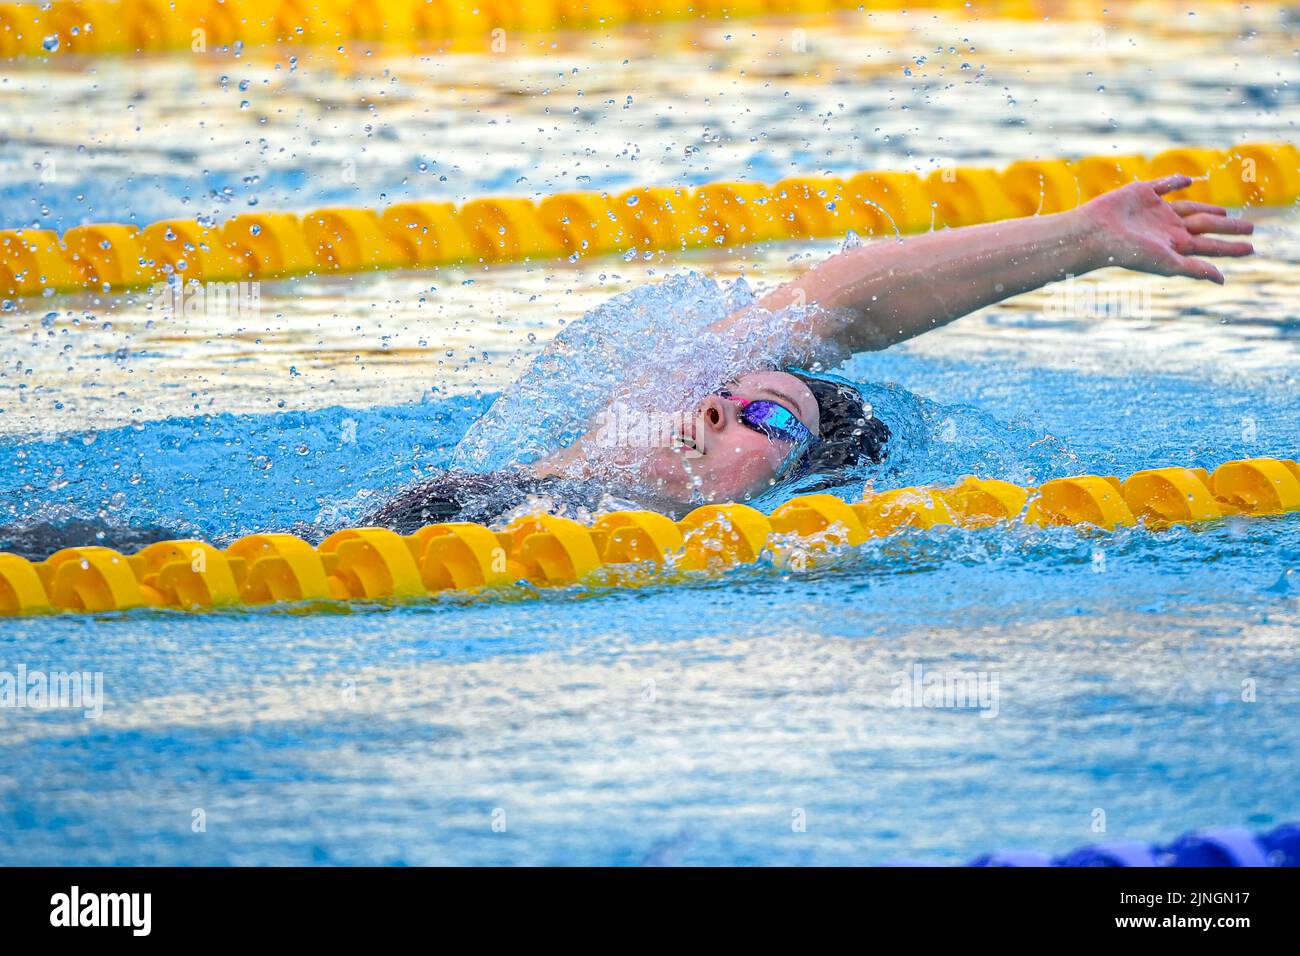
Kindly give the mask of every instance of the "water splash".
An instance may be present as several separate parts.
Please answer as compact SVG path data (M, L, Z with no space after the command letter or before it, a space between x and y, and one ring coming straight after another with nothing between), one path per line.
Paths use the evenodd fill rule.
M726 286L691 271L617 295L562 331L514 384L507 389L458 445L453 459L456 465L472 471L492 471L528 464L569 445L592 428L596 415L613 405L665 416L689 412L707 394L727 381L747 372L791 364L837 364L846 356L834 346L814 338L796 313L749 310L739 329L721 333L710 326L755 303L755 296L743 279ZM611 454L605 464L619 464Z

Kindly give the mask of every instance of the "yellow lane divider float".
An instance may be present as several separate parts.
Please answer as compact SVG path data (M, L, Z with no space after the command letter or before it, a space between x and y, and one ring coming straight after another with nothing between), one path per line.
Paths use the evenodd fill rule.
M1225 463L1211 475L1203 469L1171 467L1141 471L1124 480L1102 476L1063 477L1029 489L1004 481L969 477L950 488L907 488L867 494L856 504L826 493L793 498L768 516L743 504L704 505L677 521L649 511L607 513L589 526L555 515L520 517L498 532L473 522L430 525L407 537L379 527L339 530L316 547L288 533L252 534L221 550L199 540L160 541L129 557L100 546L66 548L38 563L0 552L0 614L19 615L47 612L103 612L148 607L190 610L285 603L363 601L403 602L449 592L476 592L513 588L523 582L542 589L580 584L595 589L669 581L692 572L716 572L768 558L779 566L805 570L832 549L857 546L871 539L942 525L976 528L1016 521L1038 526L1083 525L1109 530L1141 523L1153 529L1238 515L1269 515L1300 511L1300 463L1262 457Z
M729 19L767 15L803 15L860 10L863 0L527 0L201 0L50 0L0 3L0 58L114 54L283 44L334 45L354 41L390 43L451 42L490 37L493 30L536 31L606 28L624 23L696 19ZM935 9L954 13L1020 19L1051 17L1096 18L1101 5L1079 0L875 0L864 5L878 10Z
M1067 209L1132 180L1185 172L1199 181L1177 195L1227 206L1291 204L1300 198L1300 152L1294 144L1245 144L1230 149L1172 148L1150 159L1136 155L1019 161L1002 170L964 167L934 171L925 178L910 172L867 172L839 177L796 177L770 185L747 182L719 182L691 188L637 187L616 195L605 192L565 192L535 202L525 198L478 198L459 205L448 202L403 202L379 211L362 208L326 208L307 213L261 212L236 215L218 228L180 219L157 222L142 229L124 224L92 224L70 228L61 237L49 230L0 229L0 300L52 292L135 288L173 277L204 282L271 279L299 275L639 252L661 252L779 240L840 237L852 230L866 236L972 224Z

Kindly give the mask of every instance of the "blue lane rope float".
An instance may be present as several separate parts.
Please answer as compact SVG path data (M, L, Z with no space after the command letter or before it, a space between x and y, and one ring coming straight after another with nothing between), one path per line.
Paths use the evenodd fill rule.
M1167 844L1150 844L1133 841L1113 841L1084 846L1056 857L1038 851L1010 849L983 854L965 864L973 867L1300 867L1300 822L1288 822L1262 833L1253 833L1244 827L1211 827L1183 834ZM892 865L930 865L922 861L897 861Z

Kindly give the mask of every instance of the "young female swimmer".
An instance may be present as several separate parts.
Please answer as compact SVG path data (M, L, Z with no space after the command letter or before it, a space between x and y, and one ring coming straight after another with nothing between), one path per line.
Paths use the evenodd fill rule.
M877 242L840 252L752 304L708 325L709 341L731 353L727 380L712 382L668 439L617 459L618 492L661 510L680 510L703 503L744 500L792 478L883 460L890 432L851 385L796 370L811 342L833 346L840 354L883 349L1001 300L1110 265L1163 276L1183 276L1223 283L1222 273L1202 256L1245 256L1254 252L1251 243L1213 237L1251 234L1254 226L1213 205L1162 197L1192 184L1189 177L1178 175L1124 186L1070 211L932 232L896 241ZM427 523L451 520L491 520L536 495L595 499L592 488L610 476L611 453L594 428L567 446L507 472L479 475L456 469L402 492L369 517L368 522L408 533ZM787 322L786 335L772 352L773 337L758 315ZM638 382L628 369L633 394L662 387L659 380Z

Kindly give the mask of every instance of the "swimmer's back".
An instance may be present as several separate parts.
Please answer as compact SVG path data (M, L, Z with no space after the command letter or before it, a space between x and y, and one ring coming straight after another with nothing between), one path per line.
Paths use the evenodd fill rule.
M522 470L511 470L491 473L476 473L453 469L403 490L365 517L362 524L387 528L401 534L410 534L429 524L461 521L488 524L498 521L533 501L545 500L552 508L573 513L596 510L606 491L596 483L550 476L541 477Z

